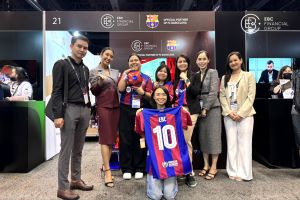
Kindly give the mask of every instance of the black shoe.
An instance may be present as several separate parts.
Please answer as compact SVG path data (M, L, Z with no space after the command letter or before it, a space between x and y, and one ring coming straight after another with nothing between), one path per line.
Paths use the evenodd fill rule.
M197 184L196 180L193 178L195 177L190 175L192 174L188 174L187 176L186 174L187 181L186 179L186 184L190 187L195 187Z
M182 180L186 178L186 176L185 175L181 175L176 177L181 180Z

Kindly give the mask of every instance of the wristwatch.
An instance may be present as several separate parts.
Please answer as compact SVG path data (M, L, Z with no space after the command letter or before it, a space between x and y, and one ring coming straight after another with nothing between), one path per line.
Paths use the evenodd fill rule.
M185 84L189 83L190 81L191 80L187 79L183 82L185 82Z
M145 96L146 94L145 90L143 94L143 95L140 96Z

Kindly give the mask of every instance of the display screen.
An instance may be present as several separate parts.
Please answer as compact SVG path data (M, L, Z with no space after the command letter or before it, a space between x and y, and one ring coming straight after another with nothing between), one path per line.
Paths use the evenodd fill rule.
M10 74L8 68L11 68L9 67L6 66L20 67L24 68L27 73L29 78L29 82L31 83L33 87L37 87L38 86L37 73L37 64L36 60L0 60L0 71L1 73L0 78L3 82L7 82L8 79Z
M291 67L292 65L292 58L249 58L248 67L249 65L249 72L253 73L255 77L256 83L270 83L278 78L277 77L279 71L282 67L287 65Z
M142 59L141 58L142 69L141 67L141 72L148 75L154 82L155 80L155 73L157 68L162 64L163 64L167 65L170 70L171 75L171 79L173 82L175 71L175 58L146 58Z

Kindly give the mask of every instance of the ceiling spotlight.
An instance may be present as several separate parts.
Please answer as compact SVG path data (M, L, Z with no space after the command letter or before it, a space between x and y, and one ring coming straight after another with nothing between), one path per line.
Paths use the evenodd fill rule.
M75 31L74 34L74 36L79 36L80 35L78 31Z

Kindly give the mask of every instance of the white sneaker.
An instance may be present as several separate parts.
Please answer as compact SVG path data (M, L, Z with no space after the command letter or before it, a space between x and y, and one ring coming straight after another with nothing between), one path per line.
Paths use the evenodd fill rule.
M123 179L128 180L132 179L131 178L131 173L124 173L123 175Z
M143 173L139 172L136 172L135 175L135 179L142 179L143 177Z

